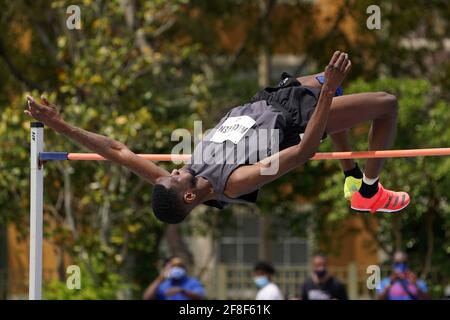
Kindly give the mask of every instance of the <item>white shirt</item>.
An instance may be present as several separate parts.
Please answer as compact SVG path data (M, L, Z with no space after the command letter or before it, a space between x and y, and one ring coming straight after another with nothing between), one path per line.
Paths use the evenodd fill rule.
M283 300L283 297L281 292L277 285L273 283L269 283L258 291L256 296L256 300Z
M324 291L319 289L312 289L308 291L308 299L311 300L329 300L331 299L331 295Z

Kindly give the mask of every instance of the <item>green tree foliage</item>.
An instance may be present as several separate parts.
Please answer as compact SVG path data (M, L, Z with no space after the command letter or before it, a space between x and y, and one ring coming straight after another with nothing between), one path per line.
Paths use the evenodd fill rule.
M399 214L374 214L376 215L360 214L364 227L371 235L373 239L385 253L391 254L396 250L406 250L415 269L423 276L428 276L432 272L440 277L438 283L444 283L450 277L448 259L450 248L448 230L450 219L449 194L448 189L450 185L450 157L418 157L416 158L396 158L387 160L380 179L386 187L409 192L412 198L410 206ZM397 137L394 145L396 149L444 147L449 145L450 136L448 102L434 96L432 84L426 80L399 78L383 78L373 82L355 81L348 87L348 92L387 91L395 94L399 99L400 110ZM332 250L336 250L333 233L342 227L342 223L352 213L342 195L342 174L336 167L336 172L327 176L324 182L323 189L317 200L319 228L327 231L320 235L325 237L325 245ZM355 150L367 150L368 125L353 134ZM438 286L433 289L438 291L443 289Z
M65 9L71 2L54 0L49 7L47 0L31 4L27 1L2 2L1 29L6 30L0 38L2 88L0 136L1 180L0 190L1 216L2 222L15 221L26 237L29 200L28 170L29 120L23 116L24 94L28 92L36 96L43 92L60 106L64 119L77 126L118 139L138 153L167 153L171 150L170 134L177 127L191 127L192 123L205 108L204 74L193 57L199 48L194 45L166 41L166 28L170 28L169 18L180 10L183 1L141 1L131 8L118 1L85 1L81 2L82 29L69 31L65 27ZM135 281L144 284L151 278L164 228L153 216L150 203L151 187L126 170L107 162L53 163L45 164L45 238L57 246L61 255L67 253L89 266L95 261L129 281ZM46 129L46 150L81 152L80 147ZM96 269L86 267L95 288Z
M111 300L127 298L131 291L138 288L132 285L128 282L119 274L111 271L103 259L97 260L99 254L90 254L90 259L89 263L81 263L80 274L80 288L68 288L66 281L51 280L44 284L44 299L49 300Z

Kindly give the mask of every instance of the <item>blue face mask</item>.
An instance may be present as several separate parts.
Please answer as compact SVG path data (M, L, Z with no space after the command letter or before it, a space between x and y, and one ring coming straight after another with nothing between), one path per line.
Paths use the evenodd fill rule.
M327 275L327 271L328 272L326 268L321 269L317 270L314 271L318 278L322 279L323 278Z
M398 262L400 263L394 263L393 268L396 273L403 273L407 271L408 270L408 266L407 263L403 262Z
M258 277L254 277L254 282L258 289L265 287L268 283L269 285L269 279L265 276L256 276Z
M172 267L169 271L168 276L169 279L178 280L186 276L186 271L183 267L175 266L176 267Z

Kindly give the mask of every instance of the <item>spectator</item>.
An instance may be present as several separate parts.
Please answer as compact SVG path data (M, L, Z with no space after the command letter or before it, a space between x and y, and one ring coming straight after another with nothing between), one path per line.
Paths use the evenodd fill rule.
M199 300L204 299L205 296L204 289L200 281L187 275L186 267L181 259L177 257L172 258L167 260L160 274L148 287L143 295L143 299L148 300Z
M311 277L306 280L301 289L301 298L304 300L328 300L333 299L346 300L348 299L346 290L343 284L341 283L335 278L328 273L327 264L327 258L323 255L317 254L312 259L312 269L313 271Z
M448 285L447 285L444 291L445 297L445 299L450 300L450 284Z
M395 252L393 259L393 269L392 274L381 281L380 289L377 291L378 299L385 300L415 300L426 299L428 298L427 287L424 281L417 278L416 274L409 270L409 267L407 263L407 255L403 252Z
M255 300L283 300L282 294L279 288L276 284L272 282L272 278L275 272L274 267L270 264L266 262L258 262L254 268L254 282L258 290Z

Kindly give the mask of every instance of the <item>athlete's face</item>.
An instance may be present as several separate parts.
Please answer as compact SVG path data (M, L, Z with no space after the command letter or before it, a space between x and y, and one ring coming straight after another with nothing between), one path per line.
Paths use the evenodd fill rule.
M171 173L170 175L171 181L179 185L180 187L195 188L196 184L196 180L194 175L188 171L184 169L174 169Z
M196 179L194 175L188 171L184 169L174 169L168 176L163 177L158 180L158 183L163 185L167 188L172 188L178 191L183 194L183 198L185 202L190 203L195 199L195 195L192 191L196 186Z

